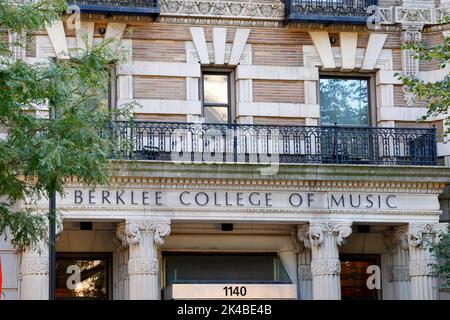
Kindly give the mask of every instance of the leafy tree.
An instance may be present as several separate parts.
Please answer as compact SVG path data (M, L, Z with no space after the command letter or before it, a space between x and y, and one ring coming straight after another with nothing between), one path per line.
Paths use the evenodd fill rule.
M429 244L429 249L438 259L440 263L433 266L436 275L442 278L446 282L442 286L443 288L450 289L450 230L447 230L447 232L444 232L438 235L440 240Z
M442 80L434 82L425 82L415 76L402 75L397 73L396 75L402 82L406 89L407 93L413 94L416 100L425 101L427 110L426 114L420 119L421 121L440 115L448 115L448 109L450 105L450 74L447 74ZM406 44L402 48L412 50L416 59L423 62L435 62L441 68L445 68L449 66L450 62L450 37L447 35L442 43L430 45L423 43L418 43ZM449 23L449 18L447 17L440 23ZM443 134L447 136L450 132L450 126L449 129ZM447 119L447 125L450 124L448 117Z
M13 244L22 248L35 246L40 240L46 238L46 223L49 216L33 213L29 206L16 206L32 199L47 197L55 190L59 195L64 195L64 185L68 178L76 179L87 186L106 184L113 168L110 156L118 146L118 139L111 129L112 116L129 117L128 106L124 106L115 111L108 110L108 92L111 63L119 63L122 57L111 50L111 42L105 41L90 47L83 51L73 52L71 60L50 59L44 63L30 64L20 60L13 62L11 46L4 35L0 40L0 51L2 55L0 62L0 127L7 131L6 137L0 140L0 234L8 230ZM29 40L34 31L43 29L61 16L66 10L65 0L43 0L36 3L16 4L9 0L0 0L0 33L11 32L23 35ZM43 106L48 106L53 119L36 116ZM26 47L26 41L19 41L12 45Z

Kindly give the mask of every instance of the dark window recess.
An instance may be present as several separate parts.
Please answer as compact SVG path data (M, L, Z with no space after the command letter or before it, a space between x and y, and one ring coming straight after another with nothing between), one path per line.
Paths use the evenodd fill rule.
M111 260L111 255L107 254L57 254L56 261L56 291L55 295L56 299L98 299L105 300L110 298Z
M286 271L279 258L276 254L253 254L169 254L164 256L165 276L165 286L178 283L279 283L292 283Z
M92 222L80 222L80 230L92 230Z

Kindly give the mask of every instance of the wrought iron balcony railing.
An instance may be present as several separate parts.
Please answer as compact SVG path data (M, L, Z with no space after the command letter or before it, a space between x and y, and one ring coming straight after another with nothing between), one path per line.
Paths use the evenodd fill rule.
M372 15L372 11L367 12L369 6L377 5L379 0L285 0L286 9L285 7L286 19L289 21L326 23L340 23L365 24L368 17Z
M142 122L131 123L125 122L116 122L115 129L121 140L129 143L121 143L121 157L143 160L168 161L188 163L315 163L348 164L403 165L437 165L436 129L356 127L324 126L288 126L266 125L214 124L184 123Z
M78 5L83 13L113 14L136 15L160 15L160 9L159 0L69 0L68 3Z

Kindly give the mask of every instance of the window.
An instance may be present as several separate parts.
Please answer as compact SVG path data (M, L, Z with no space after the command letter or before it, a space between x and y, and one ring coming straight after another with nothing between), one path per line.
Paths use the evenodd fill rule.
M369 78L340 77L322 76L320 79L320 101L321 125L331 125L370 126L369 97Z
M206 123L230 123L233 117L232 110L232 100L230 80L231 80L231 72L204 72L202 79L203 116Z
M185 253L181 254L166 254L164 257L164 265L165 285L167 286L176 283L288 283L292 283L277 254L273 253L263 254L221 254L211 253L207 254L193 253Z
M109 299L110 295L111 255L107 254L57 254L56 261L56 299Z
M379 261L379 255L341 255L340 259L341 263L341 292L342 300L377 300L379 295L378 289L368 289L366 282L370 274L367 273L367 268L371 265L376 265L380 266Z

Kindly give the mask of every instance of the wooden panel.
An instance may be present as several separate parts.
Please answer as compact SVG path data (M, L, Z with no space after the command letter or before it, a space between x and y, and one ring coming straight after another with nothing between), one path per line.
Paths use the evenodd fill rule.
M291 66L303 66L302 47L297 45L277 45L256 44L252 45L253 57L253 64L258 65L268 65Z
M254 124L266 124L287 125L305 125L305 119L303 118L297 118L277 117L254 117L253 120Z
M147 40L133 40L133 60L138 61L151 61L174 62L186 62L186 56L185 41L158 40L151 41Z
M289 81L267 80L253 80L253 96L255 102L265 102L288 103L304 103L304 81Z
M133 76L133 99L151 99L174 100L186 100L186 79L179 77L162 77L140 76Z

